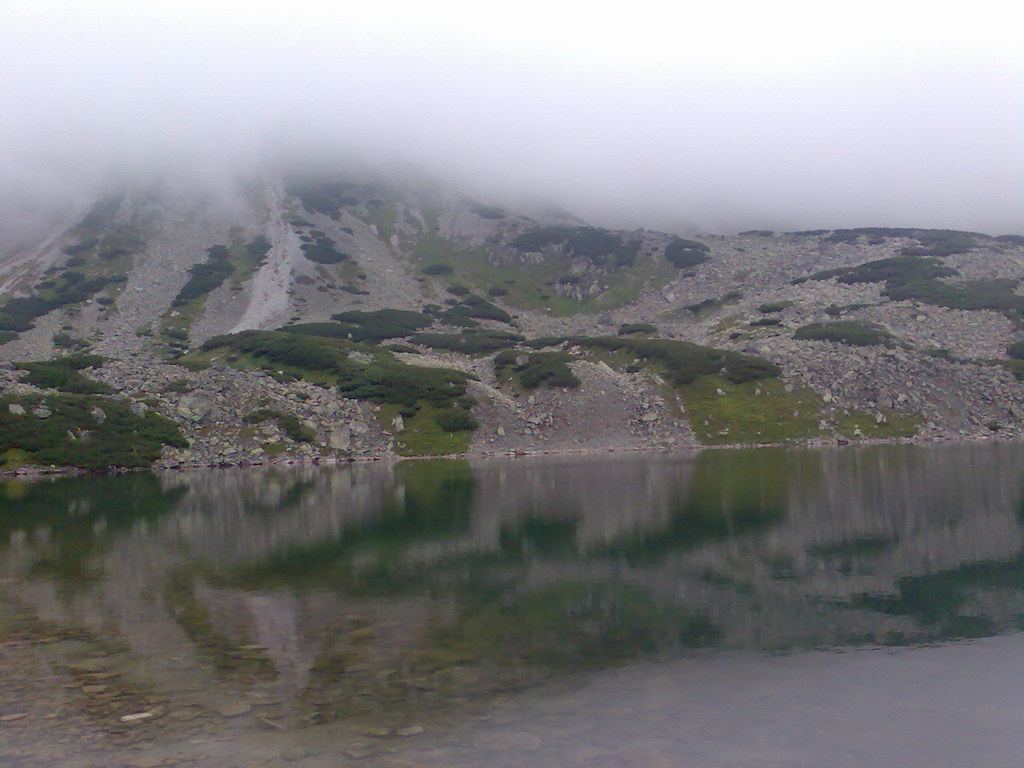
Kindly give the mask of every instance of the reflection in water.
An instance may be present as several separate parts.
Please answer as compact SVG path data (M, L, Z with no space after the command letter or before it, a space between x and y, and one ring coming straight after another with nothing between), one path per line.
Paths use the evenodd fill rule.
M418 713L528 686L560 672L715 648L781 649L852 644L895 644L989 635L1021 627L1024 604L1021 503L1024 447L997 445L939 447L894 446L839 450L716 451L678 456L569 457L232 470L6 483L0 496L0 553L5 637L48 641L49 667L94 690L92 716L118 720L130 706L160 706L175 716L174 729L233 706L267 728L288 729L335 721L401 723ZM137 732L112 729L127 740Z

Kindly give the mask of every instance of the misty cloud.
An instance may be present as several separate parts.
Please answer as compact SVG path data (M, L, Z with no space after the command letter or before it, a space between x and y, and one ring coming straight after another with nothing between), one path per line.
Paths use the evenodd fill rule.
M201 183L272 159L358 157L410 163L498 199L527 195L546 197L601 224L681 229L809 228L876 225L964 228L996 233L1024 232L1024 103L1020 98L1024 69L1010 25L994 23L973 6L969 18L944 17L924 6L884 11L881 4L859 7L860 17L823 16L820 4L790 2L768 10L741 3L665 16L642 2L602 15L582 4L554 9L532 2L493 11L474 5L393 3L359 9L315 2L219 4L213 11L198 3L126 4L98 1L73 3L9 2L0 12L4 114L0 123L0 221L29 216L87 194L112 176L172 169Z

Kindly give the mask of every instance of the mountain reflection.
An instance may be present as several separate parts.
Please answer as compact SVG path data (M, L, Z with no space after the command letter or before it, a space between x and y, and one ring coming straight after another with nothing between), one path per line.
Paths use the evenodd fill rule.
M0 495L0 574L5 601L42 621L123 641L147 685L197 703L249 691L268 697L267 717L314 723L481 696L531 684L556 673L708 648L782 649L851 644L896 644L982 636L1020 628L1024 609L1024 563L1021 510L1024 448L1010 444L930 447L895 446L832 450L717 451L686 455L571 457L228 470L6 482Z

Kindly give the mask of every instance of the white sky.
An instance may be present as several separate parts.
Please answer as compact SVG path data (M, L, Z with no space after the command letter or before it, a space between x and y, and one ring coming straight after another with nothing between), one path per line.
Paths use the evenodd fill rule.
M965 228L991 232L1024 232L1024 47L1020 43L1021 20L1008 3L814 2L595 3L365 2L135 2L0 0L0 198L41 203L87 184L109 167L162 161L223 166L251 162L270 147L321 153L340 147L404 158L498 196L527 193L548 197L601 223L658 227L697 226L715 230L895 225Z

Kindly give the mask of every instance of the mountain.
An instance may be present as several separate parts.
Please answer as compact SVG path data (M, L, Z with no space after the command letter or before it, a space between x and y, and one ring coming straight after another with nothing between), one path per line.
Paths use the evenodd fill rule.
M658 447L870 439L1020 436L1024 427L1023 297L1024 238L940 230L875 228L682 237L668 232L605 230L548 205L502 206L413 175L365 171L284 173L266 170L223 184L193 188L163 180L111 188L28 245L6 238L0 257L0 448L8 465L182 465L335 457Z

